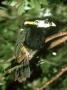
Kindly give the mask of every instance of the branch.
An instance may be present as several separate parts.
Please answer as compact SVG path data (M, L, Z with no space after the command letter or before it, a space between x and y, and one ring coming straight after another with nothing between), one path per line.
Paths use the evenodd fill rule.
M40 87L35 89L38 90L42 90L46 88L51 84L57 80L57 78L58 80L60 76L62 76L66 71L67 73L67 66L63 68L62 68L58 74L45 83L44 81L44 84Z
M23 66L22 64L18 65L13 67L14 68L8 69L5 73L5 74L10 73L16 69L17 69Z
M46 43L56 38L67 35L67 32L59 32L59 33L52 35L51 36L46 38L45 43Z
M51 43L51 45L47 48L51 49L61 44L66 41L67 41L67 36L65 36L61 38Z
M1 59L0 64L5 64L9 63L15 59L15 56L12 57L7 60L8 61L2 60Z

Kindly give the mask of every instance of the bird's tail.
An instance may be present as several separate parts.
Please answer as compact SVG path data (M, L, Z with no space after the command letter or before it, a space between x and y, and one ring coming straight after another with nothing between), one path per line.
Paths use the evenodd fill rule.
M15 81L22 82L26 80L26 79L30 77L30 68L29 61L27 60L25 60L19 65L20 66L16 68L14 72L14 75Z

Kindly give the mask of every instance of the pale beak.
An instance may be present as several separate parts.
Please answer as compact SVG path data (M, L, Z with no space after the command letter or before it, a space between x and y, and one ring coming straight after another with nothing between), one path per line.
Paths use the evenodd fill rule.
M32 25L30 26L35 25L36 25L38 24L34 21L26 21L25 20L24 25Z

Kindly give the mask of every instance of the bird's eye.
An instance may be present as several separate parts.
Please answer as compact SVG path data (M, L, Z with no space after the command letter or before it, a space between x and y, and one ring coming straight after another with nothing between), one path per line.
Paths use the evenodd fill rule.
M52 22L50 22L50 26L52 26Z
M44 23L48 23L49 22L47 18L44 22Z
M37 20L35 20L35 23L39 23L39 21Z

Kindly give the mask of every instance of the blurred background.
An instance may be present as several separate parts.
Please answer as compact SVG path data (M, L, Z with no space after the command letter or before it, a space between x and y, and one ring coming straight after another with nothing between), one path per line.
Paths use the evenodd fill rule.
M59 45L56 45L56 47L49 49L46 53L44 57L40 57L40 63L39 61L37 65L34 64L32 67L33 62L31 60L32 63L31 66L33 69L32 71L34 72L33 75L31 75L30 79L27 80L23 83L16 82L12 80L12 75L10 74L6 74L5 76L6 71L10 66L11 68L11 60L15 59L14 58L15 52L15 46L18 33L23 27L22 25L24 21L34 18L40 18L44 19L46 17L52 19L55 24L56 22L56 28L51 30L52 31L48 31L48 33L53 33L63 32L67 33L67 0L1 0L0 3L0 90L37 90L36 87L40 87L42 86L54 76L58 73L61 69L62 68L67 66L67 37L65 37L63 38L64 40L62 41L63 43ZM65 72L59 79L49 85L44 89L44 88L41 90L67 90L67 72ZM34 61L35 64L36 62L37 61ZM67 36L67 34L64 35ZM61 38L60 41L61 43ZM49 38L49 34L48 35ZM62 39L62 35L61 37Z

